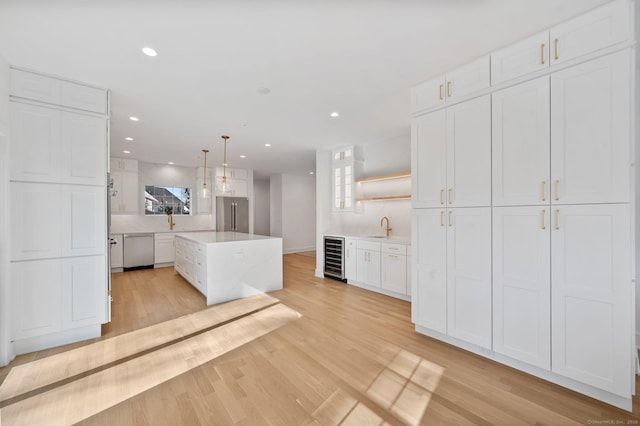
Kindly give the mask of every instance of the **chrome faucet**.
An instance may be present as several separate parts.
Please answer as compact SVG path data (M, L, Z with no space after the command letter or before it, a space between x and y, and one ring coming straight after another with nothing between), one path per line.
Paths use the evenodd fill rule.
M381 219L380 226L383 226L383 224L386 218L387 227L386 225L386 237L388 238L392 229L390 226L389 218L385 216Z

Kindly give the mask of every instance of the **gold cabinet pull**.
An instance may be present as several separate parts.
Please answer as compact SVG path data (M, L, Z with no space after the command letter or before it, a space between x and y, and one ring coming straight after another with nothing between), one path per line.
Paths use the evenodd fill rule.
M556 209L555 212L555 229L557 230L561 229L559 227L559 209Z
M452 227L452 215L453 211L450 210L448 213L448 226L451 227Z
M546 201L546 181L542 181L541 184L541 201Z
M443 205L444 205L445 201L444 200L444 189L441 189L440 192L440 204Z
M447 96L449 97L453 96L451 94L451 87L452 83L453 82L449 81L447 83Z
M543 42L540 47L541 54L540 58L541 62L541 64L545 64L544 51L545 45Z
M444 210L441 210L440 215L440 225L443 226L445 225L444 221L444 217L445 213Z
M559 200L559 180L555 180L554 183L554 189L555 195L554 199L557 200Z
M544 230L546 229L545 223L545 219L546 211L544 208L541 212L541 229Z
M443 97L443 92L444 86L445 85L441 84L439 86L439 99L441 100L445 99Z
M554 59L557 60L559 59L558 50L559 39L555 38L557 39L554 39Z
M448 190L448 203L451 204L452 204L452 190L454 189L450 188Z

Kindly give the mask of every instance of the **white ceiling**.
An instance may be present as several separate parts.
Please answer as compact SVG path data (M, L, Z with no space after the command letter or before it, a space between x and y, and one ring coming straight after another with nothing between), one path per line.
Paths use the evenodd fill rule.
M111 89L111 155L124 157L123 150L130 150L128 157L155 163L173 162L186 166L202 166L202 148L210 148L209 164L222 164L222 134L229 134L228 161L230 167L252 168L260 178L277 173L305 174L315 169L315 149L379 142L410 134L409 87L479 56L601 4L608 0L254 0L56 0L0 0L0 54L10 63ZM140 53L143 46L154 47L160 54L153 59ZM331 111L339 111L340 118L329 118ZM131 115L141 118L136 124L128 119ZM271 89L269 94L259 94L261 88Z

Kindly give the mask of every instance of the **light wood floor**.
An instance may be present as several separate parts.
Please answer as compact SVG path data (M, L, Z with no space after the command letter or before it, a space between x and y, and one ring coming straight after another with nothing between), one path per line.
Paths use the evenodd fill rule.
M633 413L626 412L416 333L410 321L410 304L334 281L314 278L315 257L303 254L284 255L284 289L270 294L288 309L301 315L280 322L266 333L210 360L191 364L189 368L129 398L128 383L117 383L116 390L127 396L122 402L84 419L80 424L94 425L301 424L502 424L506 425L529 424L569 425L574 424L636 424L640 417L640 399L634 399ZM102 340L203 309L205 299L169 268L114 274L114 321L104 328ZM0 369L0 381L4 379L12 367L85 345L85 343L20 356L6 368ZM154 377L166 361L142 361L142 373ZM184 365L184 359L175 359L174 363Z

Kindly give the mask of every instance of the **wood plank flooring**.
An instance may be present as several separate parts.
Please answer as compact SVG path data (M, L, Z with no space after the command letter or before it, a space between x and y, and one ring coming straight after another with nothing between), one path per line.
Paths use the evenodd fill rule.
M302 315L211 360L195 363L158 383L143 377L155 375L162 362L147 361L137 375L156 384L140 393L130 396L128 382L115 382L114 387L105 387L104 382L93 385L94 392L121 395L122 401L106 409L95 403L101 411L84 418L64 417L88 425L306 424L434 424L516 425L521 424L575 425L596 424L639 424L640 398L635 398L632 414L416 333L410 321L410 304L334 281L314 277L315 257L302 254L284 255L284 289L270 294L286 308ZM114 321L106 327L102 340L203 309L205 300L169 268L114 275ZM15 366L85 345L77 344L22 356L0 371L0 381ZM82 410L70 401L53 398L69 410ZM8 406L0 410L4 426L11 418L4 416ZM191 360L178 357L172 362L183 365ZM79 386L89 393L90 384L81 381Z

